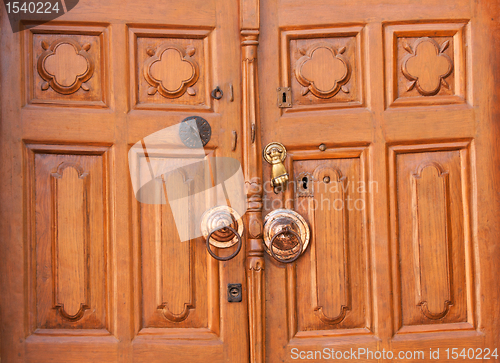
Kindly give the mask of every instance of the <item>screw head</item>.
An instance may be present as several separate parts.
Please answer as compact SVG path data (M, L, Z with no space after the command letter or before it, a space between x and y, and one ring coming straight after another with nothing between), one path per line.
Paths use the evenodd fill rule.
M325 143L324 145L323 143L319 145L319 150L321 151L325 151L326 149Z
M325 176L323 179L324 184L325 183L329 183L330 181L330 177L329 176Z

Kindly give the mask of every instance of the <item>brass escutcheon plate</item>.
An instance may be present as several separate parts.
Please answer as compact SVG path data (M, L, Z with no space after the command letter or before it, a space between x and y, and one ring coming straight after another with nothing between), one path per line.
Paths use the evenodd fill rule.
M272 148L276 148L282 151L281 154L280 160L283 162L285 159L287 154L286 149L284 145L278 142L273 142L269 144L264 148L263 152L263 156L264 160L270 164L272 164L272 160L270 156L270 152Z
M208 210L202 215L201 222L201 232L206 239L210 232L218 228L226 226L230 226L237 231L240 236L243 236L244 226L241 217L233 208L226 206L218 206ZM238 237L228 230L221 229L213 233L209 242L213 246L219 248L228 248L234 246L238 241Z

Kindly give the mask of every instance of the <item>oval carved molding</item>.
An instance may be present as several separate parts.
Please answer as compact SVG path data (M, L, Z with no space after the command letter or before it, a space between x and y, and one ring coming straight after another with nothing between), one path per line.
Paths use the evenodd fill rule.
M192 86L196 83L199 77L199 67L192 57L195 53L195 48L189 45L185 51L176 46L170 45L161 45L156 50L152 48L147 49L147 54L151 57L146 60L144 67L144 76L147 82L151 86L147 91L150 96L158 93L167 98L178 98L187 92L191 96L196 95L196 91Z
M177 240L172 240L169 231L173 217L171 209L161 205L156 205L156 210L157 218L161 222L157 224L159 239L156 248L156 263L157 295L158 303L157 308L167 320L178 323L187 319L191 311L195 309L195 261L193 241L184 243ZM168 189L167 185L176 185L176 190L181 190L181 195L192 195L194 186L193 181L188 175L186 171L178 169L174 172L167 175L161 175L161 182L164 188L166 194L171 195L172 189ZM174 281L167 282L171 278L170 269L175 269L182 271ZM173 254L172 243L182 243L175 250L178 254ZM173 289L177 291L175 295L181 294L182 298L174 298L172 293ZM182 294L178 289L183 290ZM175 262L171 259L175 257Z
M327 43L316 43L306 50L302 48L298 50L303 56L297 61L295 69L295 75L299 83L303 86L302 91L302 96L310 92L317 97L322 98L330 98L334 96L341 90L345 93L349 93L349 89L346 85L350 78L351 72L350 67L346 59L342 54L346 52L346 47L342 47L338 49Z
M90 257L90 249L89 206L90 184L89 173L85 171L80 163L67 161L59 164L56 171L51 174L52 204L52 217L53 221L52 236L52 260L53 288L53 309L56 309L63 318L73 322L77 321L83 318L85 311L90 309L90 303L91 299L89 261ZM61 212L59 203L61 182L72 183L71 178L76 178L82 180L81 188L82 196L82 206L81 215L82 229L85 230L80 243L83 248L83 254L82 258L83 274L81 281L74 281L75 285L73 291L69 292L67 286L64 289L64 276L68 274L68 267L73 268L78 265L75 261L60 261L65 258L61 255L65 244L70 243L78 244L76 240L65 240L60 236L61 222L67 221L67 211L63 210ZM73 169L77 173L72 175L68 172L64 173L65 169ZM80 290L80 294L74 293ZM82 284L78 287L78 282ZM78 303L79 299L83 300ZM73 314L68 311L74 312Z
M440 90L442 86L448 89L450 88L449 84L445 80L451 73L453 69L453 63L451 59L444 51L448 48L449 44L448 40L439 45L433 38L424 37L416 40L412 46L405 42L403 45L404 49L409 53L404 60L402 66L402 74L410 81L407 86L407 91L411 91L415 87L421 95L426 96L436 95Z
M94 71L94 64L88 52L91 46L89 42L83 45L72 39L64 38L56 40L51 44L45 41L41 41L41 46L45 50L38 59L37 66L37 70L40 76L44 81L41 86L42 90L45 91L50 87L55 91L64 95L68 95L76 92L81 88L85 91L91 90L86 83L93 75Z
M453 304L453 298L452 243L452 232L450 219L450 194L449 173L439 162L431 161L420 164L412 177L412 193L414 241L413 241L416 264L416 270L417 306L420 306L422 312L428 319L437 320L445 317ZM436 213L431 221L429 211L430 207Z
M352 309L352 292L350 272L351 264L349 253L349 217L347 207L338 209L334 206L331 210L314 210L314 224L315 254L311 254L314 280L313 291L313 309L316 316L325 324L336 325L344 321L347 315ZM312 179L316 181L316 198L323 200L341 200L344 207L346 204L348 178L338 169L325 165L320 165L312 172ZM326 286L321 287L326 281L320 277L326 274L332 276L331 285L338 293L332 296L324 293ZM318 229L330 225L334 233L326 240ZM340 188L328 186L329 182L338 183ZM326 264L324 256L336 257L336 260L329 258ZM325 176L329 181L325 183Z

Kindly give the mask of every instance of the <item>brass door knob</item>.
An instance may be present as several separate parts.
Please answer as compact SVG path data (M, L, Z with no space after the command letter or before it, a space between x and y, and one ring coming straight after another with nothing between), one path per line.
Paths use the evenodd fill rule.
M241 216L233 209L227 206L220 206L209 209L205 212L201 219L201 231L206 240L206 244L207 250L212 257L220 261L226 261L232 259L240 252L242 245L242 236L244 228ZM229 248L237 244L237 250L230 255L226 256L218 256L212 251L211 246L222 249Z
M276 209L268 214L265 218L264 227L264 245L267 253L280 262L285 263L290 263L296 261L304 252L308 246L310 238L310 230L308 224L302 216L293 210L287 209Z

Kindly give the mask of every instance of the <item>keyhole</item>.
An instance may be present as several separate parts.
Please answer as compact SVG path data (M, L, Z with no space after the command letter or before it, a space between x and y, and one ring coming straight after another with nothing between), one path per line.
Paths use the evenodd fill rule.
M285 103L287 102L286 96L286 92L283 92L282 97L282 102Z
M242 289L241 284L228 284L228 296L228 302L241 302L242 300Z
M302 179L303 185L303 189L308 189L308 179L307 177L303 177Z
M237 297L239 294L239 290L235 287L234 287L230 289L230 293L233 297Z

